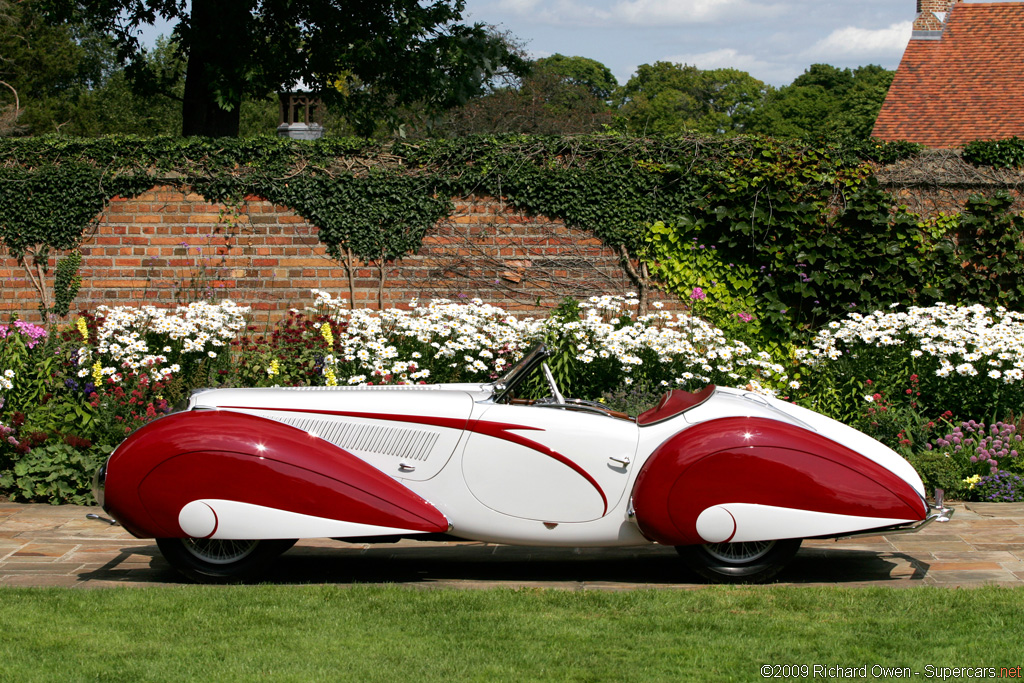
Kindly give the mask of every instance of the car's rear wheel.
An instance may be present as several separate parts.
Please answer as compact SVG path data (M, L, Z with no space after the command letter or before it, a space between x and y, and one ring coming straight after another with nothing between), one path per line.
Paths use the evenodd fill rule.
M228 583L245 581L258 575L271 561L294 545L295 540L226 540L183 538L165 538L156 540L160 551L173 567L188 578L201 583Z
M801 545L801 539L778 540L677 546L676 550L689 568L702 577L718 583L760 583L772 579L789 563Z

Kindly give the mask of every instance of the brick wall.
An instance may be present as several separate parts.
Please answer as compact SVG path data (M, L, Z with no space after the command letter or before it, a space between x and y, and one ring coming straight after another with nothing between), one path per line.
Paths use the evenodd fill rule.
M108 305L153 303L162 306L203 298L228 298L252 307L256 318L277 318L293 307L301 308L311 301L309 290L317 287L349 299L350 273L345 263L328 257L317 236L318 229L292 211L252 196L236 207L208 203L202 196L170 187L156 187L134 199L113 199L93 231L83 239L82 287L72 310ZM621 294L634 290L615 253L588 232L568 228L560 221L522 214L498 198L473 197L455 202L455 212L428 232L418 253L384 268L382 288L380 271L374 264L351 263L351 278L357 307L401 306L413 298L478 298L518 313L540 313L558 304L564 295L580 298L606 293ZM15 312L27 319L37 319L38 296L13 258L0 258L0 320ZM678 302L668 302L670 308L679 308Z

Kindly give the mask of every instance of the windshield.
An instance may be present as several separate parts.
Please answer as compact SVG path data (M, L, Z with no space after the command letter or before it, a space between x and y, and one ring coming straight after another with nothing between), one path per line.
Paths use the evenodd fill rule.
M530 375L533 368L551 354L544 344L539 344L531 349L494 384L496 392L495 401L500 402L505 398L525 379Z

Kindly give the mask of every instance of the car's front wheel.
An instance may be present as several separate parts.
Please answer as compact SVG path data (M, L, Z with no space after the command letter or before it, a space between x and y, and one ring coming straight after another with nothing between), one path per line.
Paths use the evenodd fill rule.
M271 561L294 545L295 540L225 540L182 538L164 538L156 540L160 551L173 567L188 578L201 583L228 583L245 581L259 574Z
M676 550L689 568L702 577L718 583L759 583L768 581L777 575L791 560L801 545L801 539L778 540L707 544L701 545L677 546Z

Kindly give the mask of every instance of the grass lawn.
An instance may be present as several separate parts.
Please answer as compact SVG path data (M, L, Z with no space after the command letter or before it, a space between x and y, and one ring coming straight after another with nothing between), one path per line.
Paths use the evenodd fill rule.
M763 664L855 667L879 665L911 668L919 680L942 680L941 667L997 667L1024 665L1024 640L1021 635L1024 589L857 589L805 587L741 587L623 592L420 590L395 587L277 586L204 587L191 586L145 589L0 589L0 680L221 681L225 680L422 681L484 680L687 681L760 681Z

